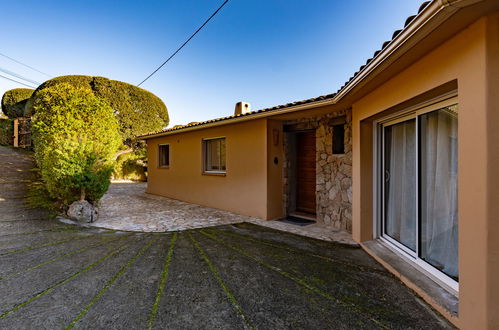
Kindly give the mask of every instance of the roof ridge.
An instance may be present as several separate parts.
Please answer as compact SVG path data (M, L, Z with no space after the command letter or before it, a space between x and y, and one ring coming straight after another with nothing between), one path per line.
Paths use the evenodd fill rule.
M209 120L198 122L193 122L183 125L176 125L173 127L157 131L146 133L138 137L144 137L161 133L175 131L184 129L190 127L200 126L211 123L216 122L257 114L267 112L273 111L294 106L302 105L333 98L337 94L335 93L320 96L299 101L296 101L284 104L266 108L261 109L241 114L215 118Z

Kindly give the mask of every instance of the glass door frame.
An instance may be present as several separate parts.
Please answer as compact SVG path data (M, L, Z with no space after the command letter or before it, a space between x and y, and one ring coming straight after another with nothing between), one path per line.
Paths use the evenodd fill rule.
M458 104L457 91L453 91L446 94L384 117L373 122L374 127L373 150L373 179L374 213L373 229L374 237L379 239L385 243L390 248L412 262L414 266L452 293L457 295L459 291L459 282L448 276L419 257L421 248L420 239L421 226L419 193L420 195L420 180L419 176L420 166L420 157L419 136L420 132L419 121L419 116L423 114L438 110L451 105ZM416 190L416 251L413 251L401 243L385 234L384 230L385 214L385 200L384 191L385 175L384 171L385 167L385 149L384 132L385 127L406 121L411 119L415 119L415 145L417 153L416 158Z
M413 258L415 258L418 254L418 241L419 236L418 223L416 223L416 234L415 232L416 251L414 251L405 245L388 235L385 230L386 215L385 212L385 203L386 199L385 192L385 168L386 170L385 163L386 158L385 155L385 128L412 120L415 120L415 129L414 134L415 146L415 150L418 150L417 137L418 137L417 130L418 129L417 122L417 114L412 112L410 113L404 113L394 118L390 118L385 121L380 122L379 125L381 125L380 129L381 139L380 143L381 153L381 161L380 176L382 176L382 182L380 182L381 200L380 237L394 245L403 252ZM416 176L415 181L417 186L418 180L418 165L417 167L418 160L416 154L415 163ZM416 220L419 216L418 211L418 192L416 189Z

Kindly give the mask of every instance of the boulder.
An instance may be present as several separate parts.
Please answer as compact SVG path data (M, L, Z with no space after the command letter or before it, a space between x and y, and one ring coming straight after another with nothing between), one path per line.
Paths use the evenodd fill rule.
M87 201L86 200L80 201L82 200L71 203L67 212L68 217L78 221L88 223L96 221L98 217L98 212L96 207Z

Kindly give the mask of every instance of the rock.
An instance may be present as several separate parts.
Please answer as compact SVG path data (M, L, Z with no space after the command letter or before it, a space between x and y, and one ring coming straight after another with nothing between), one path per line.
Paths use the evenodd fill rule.
M338 192L338 188L334 186L330 189L329 194L329 196L328 196L331 201L335 199Z
M68 217L81 222L86 222L88 223L96 221L98 217L98 213L96 208L89 202L84 200L85 201L77 201L72 203L69 207L67 213Z
M342 189L347 189L351 187L352 185L352 181L350 177L346 177L341 180L341 185Z
M345 174L349 176L351 176L352 170L352 166L347 164L342 164L339 169L341 173Z

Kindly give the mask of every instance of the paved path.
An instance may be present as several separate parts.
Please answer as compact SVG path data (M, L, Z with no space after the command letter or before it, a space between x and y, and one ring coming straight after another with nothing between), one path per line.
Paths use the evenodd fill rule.
M118 230L152 232L176 231L228 224L240 223L249 220L250 217L235 214L227 211L210 208L177 200L145 193L147 183L112 183L109 190L101 200L99 210L99 219L91 225L95 226Z
M0 329L62 329L66 328L107 329L373 329L381 328L420 329L450 328L451 326L359 248L302 237L246 223L167 233L131 233L65 225L47 218L43 211L28 208L23 197L31 176L31 160L27 154L0 146Z
M102 199L99 211L100 215L98 220L90 225L95 227L128 231L156 232L175 231L246 222L279 230L319 239L353 245L357 245L352 239L350 233L334 229L328 226L317 224L308 225L303 227L279 221L265 221L258 218L241 215L226 211L145 193L146 183L122 183L112 183L110 189Z

